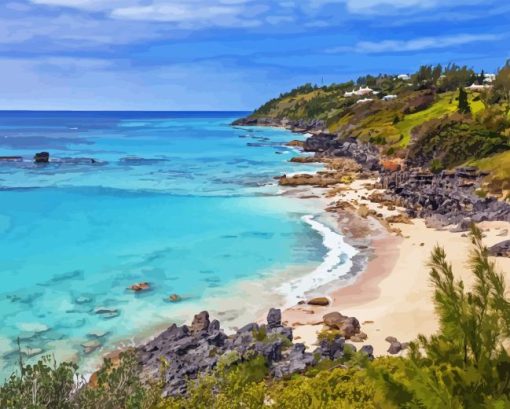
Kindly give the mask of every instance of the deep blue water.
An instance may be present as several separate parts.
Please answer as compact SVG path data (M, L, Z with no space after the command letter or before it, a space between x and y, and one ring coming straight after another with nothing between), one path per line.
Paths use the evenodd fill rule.
M247 114L240 112L0 112L0 156L21 155L23 162L0 162L0 335L0 372L4 375L12 370L16 337L21 336L23 349L27 349L25 358L37 359L46 353L55 353L59 359L80 359L84 357L83 343L98 340L103 347L94 353L99 355L115 343L180 318L187 306L194 310L216 291L228 298L237 284L256 279L268 278L293 266L307 266L311 269L319 265L326 252L320 235L301 219L311 210L306 202L280 195L273 176L288 172L312 170L313 166L288 163L296 151L284 145L286 141L301 137L279 129L230 127L231 120ZM140 281L149 281L152 290L135 295L126 288ZM50 151L51 164L35 165L31 158L38 151ZM186 299L180 303L170 303L167 298L175 292ZM111 314L96 314L98 308L116 310ZM220 311L222 306L213 302L212 306Z

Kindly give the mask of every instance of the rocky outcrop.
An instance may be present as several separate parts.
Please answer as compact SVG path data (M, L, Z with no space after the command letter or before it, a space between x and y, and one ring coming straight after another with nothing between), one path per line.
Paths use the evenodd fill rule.
M474 168L467 167L457 169L453 171L446 171L436 174L418 169L381 173L380 187L386 190L386 198L398 205L406 208L409 216L425 218L430 227L439 228L450 225L457 225L457 231L469 229L470 224L490 220L497 220L510 221L510 205L491 197L485 197L477 193L482 184L482 179L486 174L478 171Z
M337 359L344 355L345 338L339 336L332 340L324 340L313 353L307 352L304 344L298 343L293 344L292 328L282 326L281 310L273 308L268 312L266 324L249 323L230 336L226 335L217 320L210 321L208 312L204 311L196 315L190 327L173 325L150 342L137 348L136 352L144 378L149 379L160 376L162 368L161 361L167 362L164 367L165 395L180 395L186 393L188 380L197 379L200 375L211 371L223 359L232 365L260 355L266 360L271 376L278 378L286 377L298 372L302 372L324 359ZM367 345L362 351L372 357L373 348Z
M492 246L488 249L490 255L500 257L510 257L510 240L506 240L504 241L496 244Z
M355 335L360 333L360 324L358 320L354 317L347 317L338 312L332 312L323 316L323 321L325 325L331 329L339 330L346 339L349 339Z
M39 152L34 155L34 162L37 163L47 163L49 162L49 158L50 156L48 152Z

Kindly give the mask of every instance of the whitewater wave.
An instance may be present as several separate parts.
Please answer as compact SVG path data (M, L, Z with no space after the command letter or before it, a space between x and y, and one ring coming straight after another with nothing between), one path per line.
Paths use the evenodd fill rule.
M306 293L328 283L341 278L347 275L353 266L352 258L357 254L357 250L345 242L342 235L316 220L314 215L305 215L301 219L323 237L323 244L328 250L321 264L309 274L296 279L282 285L279 290L285 295L287 302L286 308L292 306L304 298Z

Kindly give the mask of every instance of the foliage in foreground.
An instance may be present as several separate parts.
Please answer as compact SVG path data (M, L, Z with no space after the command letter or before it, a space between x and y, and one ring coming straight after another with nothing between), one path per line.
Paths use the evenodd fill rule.
M510 303L506 296L503 276L496 271L483 244L481 231L474 227L471 234L473 246L469 265L475 282L468 291L462 281L456 280L444 250L438 247L434 249L430 263L430 276L434 289L434 301L440 324L439 334L429 337L421 336L411 345L408 357L382 357L370 362L362 354L350 353L340 361L324 362L302 374L278 382L269 378L266 362L259 356L236 365L237 360L225 356L214 372L190 383L188 396L179 398L161 398L162 383L148 385L141 382L135 356L131 353L123 354L118 365L108 360L93 384L85 384L77 374L75 365L66 363L57 366L46 360L33 366L22 365L21 375L13 375L0 389L0 408L62 409L87 408L124 409L244 408L309 409L336 408L391 409L395 408L424 409L451 408L510 408L510 357L505 347L510 339Z

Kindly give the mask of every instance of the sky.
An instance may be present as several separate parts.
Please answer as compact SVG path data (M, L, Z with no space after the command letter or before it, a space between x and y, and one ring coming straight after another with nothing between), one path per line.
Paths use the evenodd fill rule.
M253 110L267 100L302 83L326 84L354 79L361 75L382 73L397 74L414 72L420 65L453 62L489 72L495 72L510 56L510 3L506 0L0 0L0 109L69 110Z

